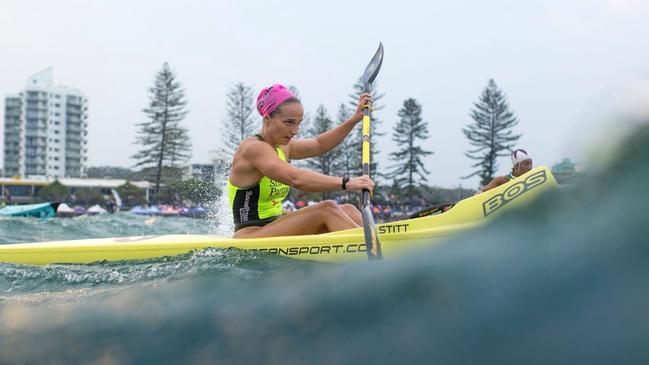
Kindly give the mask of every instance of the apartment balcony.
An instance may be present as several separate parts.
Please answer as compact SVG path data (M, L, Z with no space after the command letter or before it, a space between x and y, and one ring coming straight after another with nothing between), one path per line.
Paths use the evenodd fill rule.
M28 148L40 150L42 151L36 151L36 153L43 152L45 152L45 148L47 148L47 142L46 142L42 140L26 140L25 143L25 148Z
M4 162L5 160L5 169L16 168L18 168L18 156L9 156L5 155Z
M79 131L81 131L81 125L80 121L72 121L68 120L66 124L68 130L71 128L75 128Z
M26 95L26 99L29 101L33 101L35 100L40 101L44 101L46 102L48 100L47 93L43 92L33 91L28 91Z
M28 119L26 123L25 124L25 128L28 130L42 129L46 129L47 127L47 123L43 120Z
M32 159L37 158L43 156L44 159L44 157L46 153L45 148L39 146L35 148L34 146L26 146L25 149L25 153L27 158Z
M71 144L80 144L82 140L78 136L68 135L66 138L65 143L66 141L66 145Z
M32 109L28 109L25 114L27 119L35 119L40 120L47 119L48 115L46 111L41 111Z
M21 110L9 110L5 109L5 118L7 119L11 118L12 119L20 119L21 115L22 115Z
M5 146L4 151L4 155L5 157L13 155L18 155L19 150L14 148L10 148L7 146Z
M27 163L26 162L25 167L27 174L39 174L45 171L45 165L43 164L31 164Z
M38 101L28 100L25 105L26 106L26 110L47 110L47 103Z
M39 138L44 140L47 139L48 135L46 130L44 129L39 129L37 130L29 130L25 132L25 137L28 138Z

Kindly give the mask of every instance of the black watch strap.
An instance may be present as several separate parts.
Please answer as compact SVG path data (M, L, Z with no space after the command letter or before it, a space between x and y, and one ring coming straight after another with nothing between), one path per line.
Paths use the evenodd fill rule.
M342 178L342 190L346 190L347 189L346 185L349 180L349 177L346 177L346 176Z

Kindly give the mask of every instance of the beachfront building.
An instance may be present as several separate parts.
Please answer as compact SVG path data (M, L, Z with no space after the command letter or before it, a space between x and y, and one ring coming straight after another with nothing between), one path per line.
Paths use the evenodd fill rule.
M4 140L4 177L85 177L87 158L88 99L77 89L53 84L52 68L48 68L30 77L24 90L15 95L6 96L5 101Z
M57 181L68 188L71 194L75 194L78 190L85 189L92 189L97 191L106 196L110 196L113 189L117 190L126 183L128 183L142 190L144 196L147 202L153 188L151 183L146 181L130 181L123 179L100 179L78 178L28 178L24 179L12 178L0 178L0 206L3 201L8 204L22 204L40 202L39 193L41 189L55 181ZM123 199L128 199L128 197L123 197Z

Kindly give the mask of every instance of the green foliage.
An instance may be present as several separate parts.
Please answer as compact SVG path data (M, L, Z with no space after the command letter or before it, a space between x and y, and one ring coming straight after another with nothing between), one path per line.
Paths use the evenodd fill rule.
M471 116L474 122L461 129L474 149L467 151L465 155L470 158L478 161L471 167L478 168L464 179L477 175L481 178L481 185L486 185L492 180L498 168L496 158L507 156L514 147L516 142L522 135L513 133L512 128L518 124L518 120L510 109L504 94L498 87L492 78L490 79L479 100L471 111Z
M169 186L182 179L183 171L180 167L163 166L158 175L158 170L155 168L146 168L134 173L130 178L135 181L144 180L154 182L159 177L160 184L157 191L153 191L150 197L151 202L156 203L160 203L169 201L171 202L175 200L173 192L168 191L163 191L165 186Z
M104 195L98 189L90 188L81 188L75 190L74 194L75 198L75 203L86 206L105 203Z
M46 201L64 201L68 199L70 195L70 191L69 188L62 184L57 180L44 187L39 190L38 196L42 199Z
M399 185L399 190L403 191L410 201L417 192L417 186L427 181L427 177L424 175L429 173L424 164L422 158L433 153L420 147L417 140L425 140L429 138L428 126L421 117L422 107L412 98L404 100L403 107L399 110L398 115L401 119L393 128L392 140L396 143L398 149L390 154L390 160L395 162L387 176L394 179L394 184Z
M120 196L122 200L122 204L127 207L132 207L143 204L147 203L144 189L141 189L127 181L125 184L119 186L116 190Z
M140 149L132 158L136 160L136 166L155 169L155 173L151 181L155 183L155 191L159 191L163 168L168 167L174 168L188 160L190 156L191 146L187 129L181 126L180 122L184 119L187 113L186 108L187 102L181 84L177 81L175 72L170 69L169 65L165 62L161 71L156 74L153 86L149 90L149 106L143 110L149 120L137 124L138 128L136 142Z

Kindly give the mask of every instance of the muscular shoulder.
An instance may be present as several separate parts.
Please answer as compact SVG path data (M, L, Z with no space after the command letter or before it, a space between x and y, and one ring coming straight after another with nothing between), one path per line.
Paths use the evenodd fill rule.
M265 153L273 149L270 145L253 137L250 137L241 142L235 154L235 160L237 155L241 158L246 159L254 158L257 155L261 153Z

